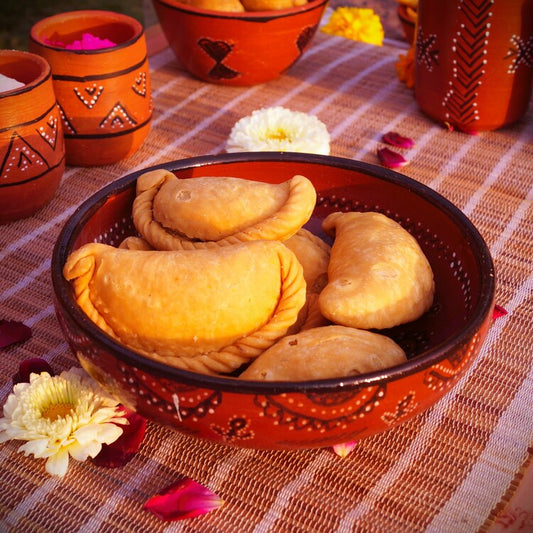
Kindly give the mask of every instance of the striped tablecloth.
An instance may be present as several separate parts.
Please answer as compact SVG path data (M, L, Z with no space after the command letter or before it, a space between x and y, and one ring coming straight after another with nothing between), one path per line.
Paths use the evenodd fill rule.
M139 453L124 468L108 469L74 461L64 479L47 476L43 462L17 453L18 442L0 444L0 531L79 532L181 531L186 532L455 532L531 530L533 515L520 484L530 462L533 436L532 310L533 252L533 113L511 128L475 136L445 130L425 117L418 109L411 91L397 81L394 65L402 45L391 41L379 48L319 33L303 58L286 75L271 83L249 88L229 88L201 83L183 71L168 48L150 57L155 113L151 132L141 148L130 158L112 166L89 168L67 168L56 198L34 217L0 227L0 319L24 321L33 331L32 339L2 351L0 401L3 405L12 387L11 378L23 358L42 356L58 371L77 365L61 334L53 310L49 267L52 247L63 224L81 202L104 185L136 169L191 156L221 153L234 122L256 109L276 105L317 115L329 127L333 155L375 163L381 133L393 129L416 140L416 146L407 152L411 163L401 171L438 191L462 209L484 236L494 257L498 277L497 302L509 313L495 320L479 357L467 375L433 408L397 429L359 442L354 451L343 460L330 449L280 452L239 449L198 441L151 422ZM142 509L143 502L181 476L188 476L210 488L226 501L223 507L204 516L169 525Z

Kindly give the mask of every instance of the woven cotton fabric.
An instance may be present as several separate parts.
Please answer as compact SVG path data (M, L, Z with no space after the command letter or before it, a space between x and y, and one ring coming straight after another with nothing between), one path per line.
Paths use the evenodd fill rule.
M55 198L35 216L0 227L0 319L22 321L33 329L32 339L3 350L0 359L0 402L2 406L12 388L11 378L23 358L44 357L57 372L78 365L62 335L53 310L50 265L52 249L63 224L83 200L115 179L136 170L177 159L224 152L224 144L235 122L258 108L279 105L318 116L331 133L331 155L378 164L376 153L383 132L394 130L414 139L417 146L403 152L411 163L400 171L436 190L458 206L472 221L488 243L497 270L496 302L508 312L493 322L481 352L469 371L445 397L432 408L400 427L361 441L344 460L329 449L293 451L265 451L241 449L197 440L151 422L139 453L123 468L107 469L73 461L64 479L47 476L43 462L17 452L20 442L0 444L0 531L27 532L193 532L258 533L348 532L463 533L490 530L513 497L531 460L533 436L533 383L531 337L533 310L533 110L512 127L475 136L449 131L427 118L417 107L412 91L397 81L394 64L405 49L393 41L378 47L318 33L302 59L276 81L249 88L231 88L199 82L184 71L168 48L150 58L154 111L151 132L137 153L113 166L85 168L68 167ZM203 516L170 525L141 509L145 501L181 476L190 476L225 499L224 507Z

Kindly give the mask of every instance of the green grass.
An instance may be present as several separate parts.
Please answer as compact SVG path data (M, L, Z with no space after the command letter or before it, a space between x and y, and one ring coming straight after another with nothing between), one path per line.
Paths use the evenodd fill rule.
M29 31L33 24L43 18L61 12L85 9L100 9L125 13L144 23L144 0L0 0L0 48L7 49L27 50Z

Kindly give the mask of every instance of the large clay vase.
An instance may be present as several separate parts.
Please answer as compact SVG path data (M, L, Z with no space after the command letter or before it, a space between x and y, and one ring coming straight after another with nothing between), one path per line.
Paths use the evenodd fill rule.
M415 86L416 99L422 110L435 120L465 131L471 132L496 129L516 122L526 113L531 97L533 66L533 0L420 0L418 8L418 26L416 39Z
M47 59L52 68L54 86L63 119L66 148L67 163L71 165L90 166L114 163L129 156L138 149L148 134L153 111L151 97L149 69L144 31L142 25L132 17L114 12L81 10L54 15L37 22L30 30L29 50ZM84 50L67 49L65 46L81 39L84 33L102 39L107 39L116 45L100 49Z
M0 50L0 74L24 84L22 87L0 92L0 224L33 215L53 198L59 185L65 166L65 151L61 119L53 88L50 65L43 58L28 52L12 50Z

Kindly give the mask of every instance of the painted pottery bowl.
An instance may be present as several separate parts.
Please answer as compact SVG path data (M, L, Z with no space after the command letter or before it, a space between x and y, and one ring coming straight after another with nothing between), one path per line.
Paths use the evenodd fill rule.
M397 9L398 17L406 40L410 43L414 43L415 34L416 18L415 11L404 4L400 4Z
M181 3L176 0L152 0L158 19L171 48L183 66L192 74L202 80L218 84L238 86L249 86L273 80L288 70L304 53L316 31L327 4L328 0L311 0L306 5L280 10L235 13L206 10Z
M127 157L137 150L148 134L153 113L150 85L150 76L144 31L142 25L135 19L123 14L106 11L92 11L83 10L57 14L39 21L30 30L29 50L47 59L51 66L54 87L63 121L66 148L67 164L85 166L111 164ZM84 34L103 40L107 39L116 45L95 49L72 49L64 47L81 40Z
M98 241L117 246L125 237L136 233L130 216L137 178L143 171L135 172L112 183L83 203L62 229L53 252L52 273L57 315L64 334L83 367L112 394L147 418L197 437L243 447L278 449L324 447L358 439L393 428L428 408L446 393L466 371L478 354L492 319L495 283L492 261L485 243L473 225L454 205L426 186L388 169L347 159L307 154L242 153L186 159L157 166L173 172L179 177L193 179L200 176L232 176L274 183L282 182L297 174L305 175L315 184L318 204L306 228L321 236L321 220L332 211L378 211L396 220L417 239L429 260L435 275L436 295L431 309L417 321L384 332L398 342L408 354L407 362L385 370L351 377L299 382L257 382L228 377L204 375L175 368L139 355L118 343L98 328L78 307L69 284L61 275L68 254L85 243Z
M31 216L51 200L56 192L65 168L65 151L61 119L52 83L50 65L40 56L27 52L12 50L0 50L0 74L25 85L0 93L0 224L21 218Z

